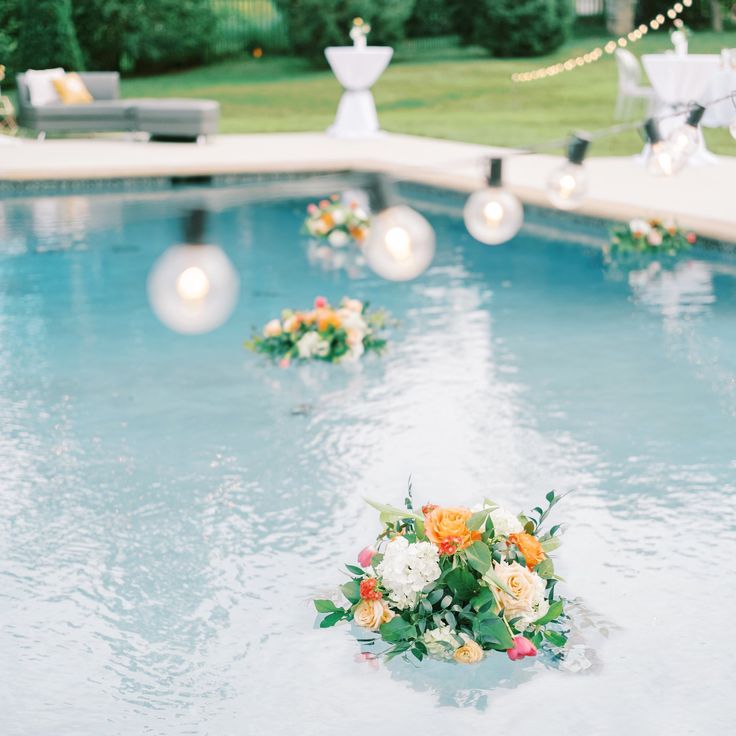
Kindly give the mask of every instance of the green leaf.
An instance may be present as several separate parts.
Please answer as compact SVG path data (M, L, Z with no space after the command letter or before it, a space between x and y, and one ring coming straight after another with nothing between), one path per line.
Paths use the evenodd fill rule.
M442 597L443 599L444 591L442 588L438 588L429 593L427 600L433 605L437 603Z
M541 578L548 579L554 576L554 565L552 559L546 558L535 566L534 570Z
M483 510L473 513L466 524L467 528L472 531L482 530L490 513L490 509L483 509Z
M425 525L422 519L415 518L415 530L418 537L422 539L426 539Z
M469 565L476 570L482 575L488 571L491 566L492 559L489 547L484 543L480 541L476 541L465 550L466 557Z
M313 601L316 609L319 613L328 613L343 609L338 609L334 602L330 600L324 599L318 599Z
M371 562L371 567L376 568L380 563L383 560L384 556L382 553L378 553L374 555L373 556Z
M352 565L346 564L345 566L347 570L351 573L360 577L364 576L365 572L362 568Z
M372 501L364 498L365 502L372 507L380 512L382 520L386 519L389 521L396 521L404 519L417 519L423 522L423 517L405 509L401 509L393 506Z
M498 615L486 615L477 618L474 622L473 627L474 634L479 643L482 645L503 651L507 650L513 646L513 639L505 622Z
M549 492L548 492L545 497L548 502L551 503L554 501L555 497L555 491L553 490Z
M356 580L352 580L340 586L340 588L343 594L351 603L355 604L360 601L360 583Z
M386 641L392 643L404 641L417 636L416 627L398 616L397 616L390 621L380 626L380 634Z
M339 610L328 614L319 624L320 628L327 628L333 626L338 622L344 617L344 612L341 610Z
M547 553L553 551L558 548L561 544L561 540L554 538L550 538L541 542L542 549Z
M535 625L542 626L558 618L563 613L563 602L559 600L552 603L546 614L537 620L533 622Z
M560 632L555 631L551 630L546 630L543 636L555 646L560 648L564 647L567 642L567 637Z
M452 612L448 611L444 614L445 619L449 625L453 630L457 628L457 620L455 616Z
M479 592L470 602L474 610L480 611L489 604L492 605L496 602L492 592L488 588L482 587Z
M455 597L463 601L469 600L478 590L478 585L472 574L465 568L459 567L448 572L445 582Z

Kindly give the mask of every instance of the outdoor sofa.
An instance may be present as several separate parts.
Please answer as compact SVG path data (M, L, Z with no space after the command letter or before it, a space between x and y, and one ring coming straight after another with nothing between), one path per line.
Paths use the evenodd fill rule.
M35 106L31 105L29 89L23 73L17 75L18 107L18 122L23 127L36 132L39 138L44 138L47 132L106 132L110 131L145 132L156 138L165 139L205 140L207 136L217 133L220 113L218 102L210 100L165 98L119 99L119 74L115 72L84 72L79 75L93 98L92 102L81 104L65 104L60 101Z

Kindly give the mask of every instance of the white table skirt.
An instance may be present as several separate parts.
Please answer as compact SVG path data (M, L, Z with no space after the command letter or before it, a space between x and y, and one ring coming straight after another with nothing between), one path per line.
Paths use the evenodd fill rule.
M707 103L736 90L736 69L723 69L720 55L703 55L693 54L680 56L672 53L643 55L642 62L653 88L659 99L666 107L673 108L693 102ZM736 116L736 107L730 100L716 105L707 111L702 124L712 127L728 126Z

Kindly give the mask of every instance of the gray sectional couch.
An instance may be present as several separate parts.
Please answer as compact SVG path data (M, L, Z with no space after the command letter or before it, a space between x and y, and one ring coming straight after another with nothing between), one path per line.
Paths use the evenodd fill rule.
M203 141L207 136L217 134L219 122L219 103L210 100L162 98L158 99L119 99L119 74L115 72L86 72L79 74L94 99L92 103L74 104L52 103L40 106L31 106L28 88L22 73L17 75L18 103L18 121L21 126L36 132L41 139L48 132L80 132L139 131L149 133L152 137Z

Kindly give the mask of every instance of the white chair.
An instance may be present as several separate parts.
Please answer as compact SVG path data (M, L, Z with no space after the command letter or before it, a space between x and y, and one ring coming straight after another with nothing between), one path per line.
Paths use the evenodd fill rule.
M616 119L626 119L632 116L636 111L637 106L642 102L646 107L646 113L650 114L657 108L657 100L654 90L650 87L641 84L643 73L641 66L636 56L626 49L619 48L614 51L619 75L618 94L615 112Z

